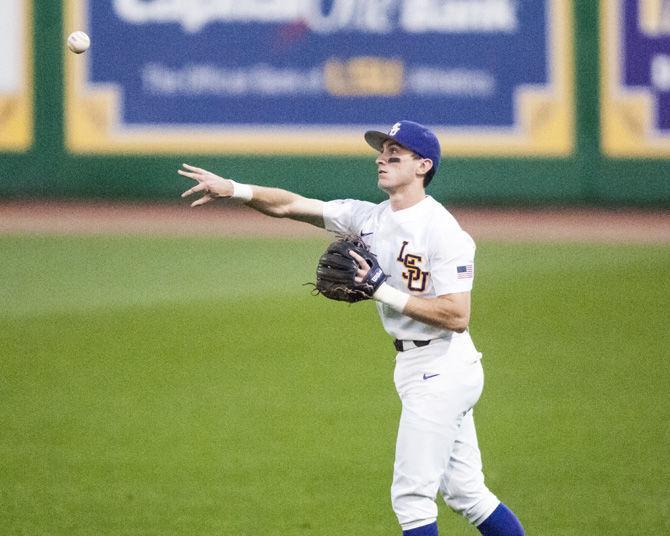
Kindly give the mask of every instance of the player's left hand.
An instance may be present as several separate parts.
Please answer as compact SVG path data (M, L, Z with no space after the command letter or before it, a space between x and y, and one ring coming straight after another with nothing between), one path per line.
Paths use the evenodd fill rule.
M362 300L372 299L375 292L385 281L386 276L378 263L374 254L358 235L341 235L338 239L331 243L319 260L317 267L317 277L315 286L316 294L321 294L330 299L352 303Z
M184 163L183 166L186 170L178 169L177 172L181 175L197 181L197 184L180 195L183 198L196 193L202 192L204 195L192 203L191 207L202 205L216 198L230 198L233 194L233 185L231 181L214 174L206 170Z
M359 267L356 273L355 280L356 283L362 283L371 268L364 258L352 250L349 250L349 254L355 259Z

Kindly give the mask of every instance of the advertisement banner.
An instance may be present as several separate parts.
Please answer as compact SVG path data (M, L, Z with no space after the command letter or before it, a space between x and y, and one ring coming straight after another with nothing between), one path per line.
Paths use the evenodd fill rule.
M615 157L670 157L670 0L601 0L601 132L603 153Z
M66 0L65 31L85 30L93 40L89 52L79 56L68 54L66 65L66 140L70 151L87 153L215 152L222 154L361 154L370 152L360 133L369 128L386 129L400 119L410 119L433 127L440 137L446 155L568 156L572 153L574 141L572 1L560 0L250 0L239 2L227 0Z
M32 0L1 0L0 5L0 151L23 151L28 149L32 143L32 127L33 123L32 104L32 27L31 8Z

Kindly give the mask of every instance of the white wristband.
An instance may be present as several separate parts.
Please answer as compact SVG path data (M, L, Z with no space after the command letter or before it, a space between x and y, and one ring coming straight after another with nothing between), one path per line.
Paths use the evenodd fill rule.
M393 309L401 313L402 313L410 298L410 295L403 292L392 287L385 282L375 291L372 297L376 300L389 306Z
M247 184L238 183L231 179L231 181L233 188L233 193L231 197L234 199L239 199L245 202L250 201L253 197L253 191L251 186Z

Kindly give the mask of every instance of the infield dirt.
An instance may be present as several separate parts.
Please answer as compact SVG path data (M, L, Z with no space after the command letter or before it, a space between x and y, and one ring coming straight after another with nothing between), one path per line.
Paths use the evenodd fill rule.
M325 231L305 224L285 219L270 218L248 208L224 201L204 207L191 208L186 204L151 204L63 201L16 202L0 202L0 233L71 234L142 234L179 235L284 236L289 237L326 235ZM460 222L461 226L477 240L583 242L670 244L670 212L661 210L574 208L522 209L448 207Z

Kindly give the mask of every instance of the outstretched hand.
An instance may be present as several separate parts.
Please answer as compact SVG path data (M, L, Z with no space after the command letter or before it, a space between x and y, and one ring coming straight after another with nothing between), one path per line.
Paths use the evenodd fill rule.
M196 185L181 194L181 197L184 198L195 193L203 192L203 196L191 203L191 207L200 206L216 198L227 198L232 196L233 192L233 186L231 181L223 178L203 169L184 163L183 168L176 171L181 175L197 181Z

